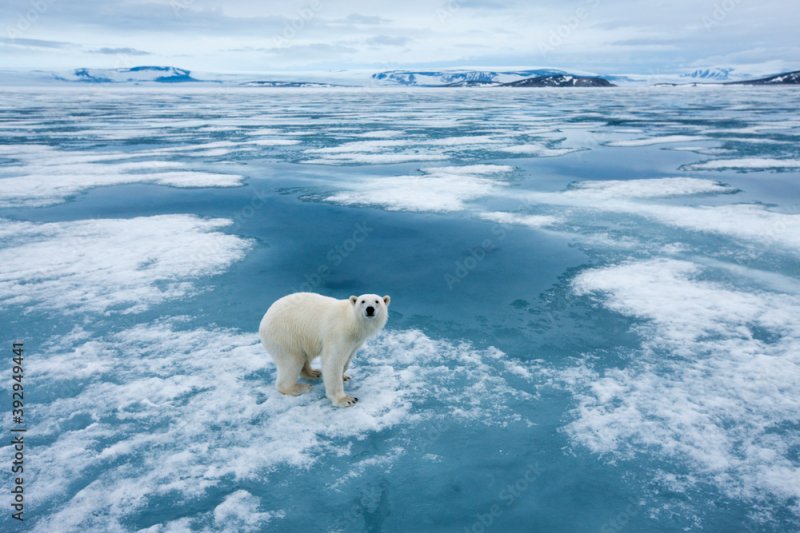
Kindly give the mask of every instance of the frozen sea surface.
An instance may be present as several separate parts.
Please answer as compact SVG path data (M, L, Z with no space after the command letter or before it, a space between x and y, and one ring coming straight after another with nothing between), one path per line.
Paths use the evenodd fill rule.
M7 352L0 367L9 382L11 340L26 340L26 526L31 531L654 531L792 531L800 526L800 96L793 88L693 88L580 90L418 90L102 89L5 90L0 98L0 339ZM344 297L369 291L393 295L388 329L357 354L348 389L362 400L351 409L333 409L318 384L305 397L285 398L274 390L274 367L257 341L257 324L270 302L297 289ZM10 466L12 450L4 438L0 463ZM6 503L0 530L13 526ZM3 491L7 500L11 477L4 465ZM10 425L9 403L2 405L3 428Z

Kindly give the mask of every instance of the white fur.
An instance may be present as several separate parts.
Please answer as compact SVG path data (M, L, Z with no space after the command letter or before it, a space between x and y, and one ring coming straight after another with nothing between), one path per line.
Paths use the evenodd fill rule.
M298 395L310 391L310 385L298 383L297 379L302 374L305 378L315 379L320 377L320 372L312 369L309 364L317 355L321 357L323 379L327 396L336 406L351 406L359 399L345 395L343 382L350 378L344 374L354 354L367 338L379 332L387 322L390 297L367 294L343 300L339 300L313 293L302 292L288 295L279 299L270 306L260 323L259 332L262 343L273 358L277 367L277 390L283 394ZM374 308L374 317L367 316L369 306Z

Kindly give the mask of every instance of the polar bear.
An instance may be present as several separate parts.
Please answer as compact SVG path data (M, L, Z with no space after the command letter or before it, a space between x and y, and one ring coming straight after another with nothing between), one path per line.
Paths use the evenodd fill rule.
M299 375L312 379L323 379L326 395L335 406L353 406L359 399L345 394L343 382L350 378L344 373L356 351L368 337L378 333L387 323L390 297L367 294L340 300L314 293L300 292L285 296L274 302L266 312L259 325L259 333L262 343L274 360L277 367L277 390L283 394L299 395L309 391L310 385L297 382ZM309 363L319 355L321 359L321 371L312 369Z

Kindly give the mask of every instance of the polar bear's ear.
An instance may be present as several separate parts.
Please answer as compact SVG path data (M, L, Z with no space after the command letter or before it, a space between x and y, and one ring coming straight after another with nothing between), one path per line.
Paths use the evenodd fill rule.
M383 296L383 300L386 306L388 307L390 303L391 299L392 298L388 295Z
M351 304L355 305L357 301L358 297L354 295L351 295L349 298Z

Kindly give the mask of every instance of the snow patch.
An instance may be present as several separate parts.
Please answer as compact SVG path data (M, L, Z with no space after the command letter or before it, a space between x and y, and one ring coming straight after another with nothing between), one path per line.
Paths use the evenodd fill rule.
M185 296L194 291L193 278L221 273L229 265L242 258L251 245L249 241L220 232L232 222L226 219L207 219L186 215L163 215L125 219L102 219L38 224L3 220L0 228L0 307L21 306L26 309L48 310L70 313L82 312L105 313L116 311L127 313L140 312L159 302Z
M775 499L789 504L800 515L800 467L792 450L797 446L796 433L774 430L797 425L800 411L800 362L800 297L792 294L762 291L744 291L701 279L706 270L694 263L670 259L654 259L583 271L573 282L576 294L595 296L606 308L644 321L637 328L643 339L643 347L624 368L595 370L586 366L565 370L560 379L574 393L577 401L573 421L565 428L572 439L597 453L621 457L653 455L690 465L693 475L713 484L730 497L759 502Z
M781 169L793 169L800 168L800 159L753 158L738 158L736 159L725 159L713 160L687 165L684 167L690 170L723 170L727 169L734 170L758 170Z
M645 180L610 180L578 182L565 191L556 193L544 192L524 192L516 191L512 194L502 191L513 198L546 205L570 206L591 210L636 215L676 227L700 232L713 233L757 243L780 246L795 251L800 251L800 232L796 231L800 224L800 214L778 212L757 204L738 204L701 206L690 206L663 204L643 201L651 198L703 194L733 193L735 190L719 182L689 178L657 178Z
M514 145L498 148L499 151L514 154L542 157L557 157L579 151L581 149L567 148L549 148L540 144L527 144L523 145Z
M305 469L316 462L350 453L350 445L375 433L391 430L412 440L418 438L414 425L456 419L472 424L501 424L523 420L512 406L532 397L508 384L503 377L504 357L496 349L477 350L467 344L435 340L416 330L386 331L370 341L353 362L348 390L360 398L358 405L345 410L331 405L318 382L308 394L298 397L281 396L274 388L275 368L254 334L224 329L181 329L177 321L142 324L99 338L72 337L37 358L37 373L30 375L31 385L70 392L39 404L28 434L42 443L30 449L30 506L38 520L32 530L124 530L125 521L146 509L154 499L168 498L188 514L194 513L192 501L216 489L239 485L243 482L263 483L278 464ZM242 491L230 495L214 510L214 519L232 518L245 529L279 515L260 511L258 499ZM437 410L415 409L415 404L436 402ZM91 373L73 362L83 361L95 370ZM9 447L0 450L0 459L8 460ZM47 516L35 511L47 507Z
M216 531L227 532L241 532L245 533L259 531L275 517L282 518L286 515L283 511L273 512L259 512L260 499L245 490L238 490L225 498L213 511L214 520Z
M607 143L608 146L619 147L634 147L683 142L694 142L698 141L709 140L708 138L700 136L686 135L668 135L664 136L657 136L644 138L624 140L614 141Z
M578 196L593 197L598 199L627 198L651 198L705 194L718 194L735 192L736 190L720 182L711 180L683 177L669 177L665 178L619 180L582 181L573 183L564 194L568 196Z
M465 208L465 203L490 194L506 184L487 176L510 172L513 168L503 165L472 165L460 167L436 167L424 168L419 175L383 177L370 178L350 184L351 190L338 192L327 197L326 200L347 205L378 205L390 210L424 211L443 212L459 211Z
M505 212L484 212L478 216L483 219L503 224L510 224L521 225L533 228L541 228L553 225L561 221L557 217L544 215L525 215L517 213Z
M130 159L133 155L72 153L41 145L0 146L0 156L8 156L19 162L2 167L2 173L8 175L0 178L0 207L43 206L63 202L67 198L93 187L140 183L152 183L177 187L234 187L242 185L243 178L238 175L197 171L187 168L185 163L169 161L135 161L113 162L114 159Z
M445 155L416 153L411 154L399 153L375 154L343 153L341 154L333 154L320 158L311 159L302 161L303 163L312 164L338 165L347 164L391 164L412 162L433 161L448 159Z

